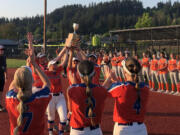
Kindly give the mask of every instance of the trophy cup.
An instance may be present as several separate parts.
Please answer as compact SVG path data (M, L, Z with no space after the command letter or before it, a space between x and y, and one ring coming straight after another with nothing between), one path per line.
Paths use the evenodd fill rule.
M75 23L73 23L74 34L76 34L76 32L78 29L79 28L79 24Z
M73 23L73 25L74 33L69 33L68 38L66 38L66 42L65 43L67 47L72 47L76 48L77 47L80 40L79 35L75 32L78 30L79 26L79 24L75 23Z

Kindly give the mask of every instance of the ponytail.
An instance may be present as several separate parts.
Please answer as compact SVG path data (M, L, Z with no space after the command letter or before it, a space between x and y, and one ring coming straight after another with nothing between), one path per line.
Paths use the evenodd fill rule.
M17 109L19 113L19 115L17 119L17 125L13 132L15 132L12 134L17 135L18 135L18 131L20 126L22 125L23 121L23 113L27 111L27 106L28 105L24 104L25 99L26 101L28 97L25 95L24 90L25 89L19 89L17 96L18 101L19 99L19 104L17 105Z
M137 99L134 105L134 109L136 109L136 113L139 114L140 113L141 103L140 105L141 101L140 93L139 84L138 74L136 74L132 77L134 77L134 80L136 84L135 86L137 93Z
M84 83L85 81L86 89L86 94L88 98L87 97L87 101L86 99L88 105L87 116L90 118L92 126L95 126L95 122L94 122L93 118L95 115L93 112L93 108L94 106L93 101L92 90L89 86L90 82L91 84L92 77L90 77L87 75L83 77Z

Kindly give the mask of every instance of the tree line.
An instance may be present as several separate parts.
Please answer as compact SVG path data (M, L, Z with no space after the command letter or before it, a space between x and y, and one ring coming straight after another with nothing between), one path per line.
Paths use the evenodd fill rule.
M80 27L78 33L85 36L88 41L89 36L90 37L95 34L103 34L109 32L109 30L121 29L134 28L156 26L173 25L180 24L180 3L178 2L171 3L170 1L165 3L161 2L158 3L157 6L150 8L151 7L144 8L142 2L138 0L113 0L109 2L92 3L87 6L79 5L72 5L64 6L55 10L47 15L47 39L51 41L59 41L66 38L68 33L73 31L72 25L74 22L79 23ZM16 40L23 39L27 32L31 32L35 35L35 39L42 41L43 34L43 15L38 15L33 17L15 18L7 19L9 18L0 18L0 39L12 39Z

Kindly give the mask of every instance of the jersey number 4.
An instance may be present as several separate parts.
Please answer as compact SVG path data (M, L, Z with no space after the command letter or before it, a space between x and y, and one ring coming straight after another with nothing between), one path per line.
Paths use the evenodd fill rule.
M28 129L30 125L32 120L33 114L32 112L25 112L27 113L23 113L23 120L26 120L25 123L23 130L23 132L26 132Z

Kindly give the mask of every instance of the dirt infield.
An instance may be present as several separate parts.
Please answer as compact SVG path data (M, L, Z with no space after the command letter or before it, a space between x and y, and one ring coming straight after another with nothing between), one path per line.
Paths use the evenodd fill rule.
M154 92L150 92L150 96L147 109L148 111L146 115L145 122L146 125L148 130L148 134L151 135L180 135L180 96L175 96L162 94ZM108 98L106 101L105 110L103 116L101 127L102 127L103 133L105 135L112 135L113 127L112 114L113 116L113 107L114 103L113 99ZM7 112L1 112L0 115L0 135L9 135L9 124ZM4 96L13 77L13 72L14 74L15 69L9 69L8 72L8 80L5 86ZM68 84L66 79L63 80L64 88L65 90ZM69 133L65 134L68 135L68 134ZM4 102L4 97L3 100Z

